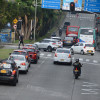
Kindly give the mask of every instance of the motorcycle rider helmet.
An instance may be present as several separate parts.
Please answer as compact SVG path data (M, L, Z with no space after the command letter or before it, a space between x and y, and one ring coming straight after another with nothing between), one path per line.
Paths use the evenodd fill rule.
M79 62L79 59L74 60L77 62Z

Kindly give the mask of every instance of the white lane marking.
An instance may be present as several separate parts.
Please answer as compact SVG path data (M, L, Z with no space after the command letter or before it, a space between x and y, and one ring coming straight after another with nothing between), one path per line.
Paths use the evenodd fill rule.
M95 95L100 93L96 92L100 89L80 89L85 92L81 93L82 94L94 94Z
M79 58L80 61L83 61L83 58Z
M53 55L49 54L46 56L50 57Z
M43 56L45 54L41 53L40 56Z
M89 62L90 60L91 59L86 59L86 62Z
M93 63L98 63L98 61L94 60L93 59Z

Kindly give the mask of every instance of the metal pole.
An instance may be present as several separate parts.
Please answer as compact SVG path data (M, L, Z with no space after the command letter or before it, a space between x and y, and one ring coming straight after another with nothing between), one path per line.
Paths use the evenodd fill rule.
M34 31L34 41L35 43L35 39L36 29L36 18L37 6L37 0L35 0L35 20Z
M31 41L32 39L32 18L31 20Z

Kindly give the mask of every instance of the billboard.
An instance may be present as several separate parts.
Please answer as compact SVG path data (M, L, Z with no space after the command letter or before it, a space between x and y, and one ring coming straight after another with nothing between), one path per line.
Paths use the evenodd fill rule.
M85 11L94 12L100 12L100 0L85 0L84 9Z
M42 7L41 5L42 8L53 9L60 9L61 0L42 0Z
M74 2L75 4L75 11L81 11L82 9L82 0L63 0L62 10L70 10L70 2Z

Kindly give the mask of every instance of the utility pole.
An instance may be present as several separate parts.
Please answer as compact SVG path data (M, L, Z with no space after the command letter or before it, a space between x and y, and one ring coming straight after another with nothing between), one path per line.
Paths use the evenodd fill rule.
M35 43L35 39L36 29L36 18L37 14L36 16L37 12L37 0L35 0L35 18L34 31L34 41Z

